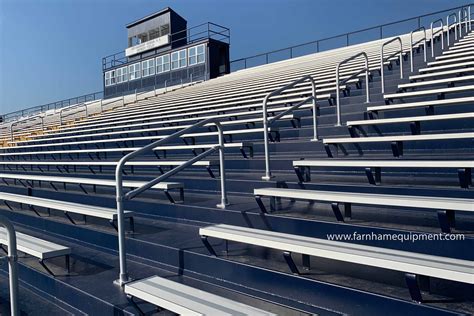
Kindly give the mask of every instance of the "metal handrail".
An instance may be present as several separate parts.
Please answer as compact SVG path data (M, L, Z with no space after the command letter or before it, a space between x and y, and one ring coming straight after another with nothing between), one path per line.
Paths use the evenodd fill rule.
M366 103L370 103L369 80L369 72L368 57L365 52L361 52L354 55L338 63L336 67L336 111L337 121L336 126L341 126L341 117L340 94L340 84L359 76L361 73L365 72L366 86ZM340 67L344 64L357 58L363 56L365 60L365 67L359 71L341 81L340 82L339 77Z
M9 267L9 283L10 299L11 315L15 316L19 315L18 308L18 278L17 263L18 259L17 248L17 243L15 229L11 222L4 216L0 214L0 225L4 226L7 234L8 252L7 258Z
M422 40L423 42L424 60L425 64L427 60L426 45L427 38L426 35L426 31L425 27L422 26L410 32L410 68L412 73L414 71L413 58L414 60L413 53L413 46L419 44ZM413 42L413 33L420 31L421 30L423 30L424 34L423 38L414 43Z
M462 35L462 23L464 20L465 24L465 34L467 34L471 29L471 23L470 6L468 6L466 7L468 8L464 7L459 10L459 35L460 38Z
M223 209L229 204L227 196L225 171L224 140L223 128L220 122L222 118L210 118L198 122L187 128L181 130L170 135L163 139L154 142L132 152L121 158L116 167L115 173L116 185L117 219L118 240L120 273L119 279L114 282L122 286L129 281L127 269L125 242L124 215L124 201L133 199L138 195L149 189L185 168L219 150L220 173L221 195L221 203L216 206ZM185 134L193 131L208 124L214 124L218 130L219 145L214 146L193 158L139 187L124 194L123 189L123 168L127 162L141 154L152 151L155 147L174 140Z
M267 64L270 56L279 53L286 51L289 53L290 59L294 57L293 50L305 46L314 48L314 52L320 52L320 44L336 39L345 39L344 44L338 46L338 47L347 46L351 43L350 35L365 33L369 31L378 31L377 39L382 39L384 34L384 28L399 24L400 25L408 25L404 22L414 21L418 27L422 26L422 18L439 15L439 14L457 10L464 6L459 6L447 9L400 20L379 25L354 31L307 42L262 53L233 60L230 61L231 66L237 64L243 64L243 69L247 68L247 61L259 59L265 60ZM407 33L408 31L401 31L399 34ZM466 6L470 11L470 4ZM334 45L327 45L332 49ZM300 54L295 56L301 56Z
M431 32L431 49L432 57L434 57L434 37L437 33L441 32L441 47L443 51L444 49L444 26L443 21L441 18L432 22L431 22L430 26ZM433 32L433 25L438 22L442 23L441 24L441 27L435 32Z
M66 111L74 109L80 107L84 106L85 108L85 113L87 118L88 114L88 104L84 103L80 103L80 104L75 105L71 107L63 108L60 109L59 113L60 125L63 125L63 117L62 115L63 111ZM75 115L77 113L76 111Z
M311 100L313 105L313 141L318 141L317 128L317 114L316 93L316 89L315 85L314 80L311 75L306 75L286 85L267 94L264 99L262 104L264 137L265 168L265 176L262 177L263 180L270 180L272 177L270 167L269 140L269 126L276 122L278 120L285 115L291 112L305 104ZM270 98L279 95L284 91L293 87L305 81L310 81L312 88L312 95L304 100L292 106L283 112L269 119L268 118L267 104Z
M103 99L101 99L100 104L100 111L101 109L100 113L103 113L103 108L105 105L112 104L121 100L112 100L106 103L103 103ZM125 106L124 95L122 95L122 106Z
M457 34L457 17L456 13L451 13L453 14L449 14L446 18L447 32L447 44L449 47L450 41L450 26L453 25L449 23L450 16L454 18L454 22L453 24L455 25L454 29L455 35L454 33L454 37L456 41L458 37Z
M42 119L41 120L41 128L43 131L44 127L44 114L40 114L40 115L32 117L27 117L29 118L22 119L15 121L10 124L10 136L12 143L14 140L14 133L13 129L14 125L17 125L22 122L26 122L31 120L35 120L38 118Z
M381 92L385 94L384 77L384 61L385 63L384 54L384 47L389 44L393 42L398 41L400 45L400 50L393 53L389 56L388 55L387 60L393 57L398 54L399 54L400 71L400 77L402 80L403 76L403 45L402 41L400 37L395 37L383 43L381 47L380 56L380 62L381 84Z

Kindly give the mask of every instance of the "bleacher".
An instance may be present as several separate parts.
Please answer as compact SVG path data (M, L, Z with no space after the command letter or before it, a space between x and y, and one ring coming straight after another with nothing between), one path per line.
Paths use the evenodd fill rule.
M84 104L86 114L54 115L45 123L46 115L0 124L0 214L9 218L18 230L18 242L21 284L71 314L110 315L114 314L253 315L372 315L381 314L454 315L474 313L474 209L472 183L474 148L474 38L469 21L417 32L354 45L246 69L211 80L179 88ZM464 235L457 241L348 239L328 240L330 234L414 236L441 234ZM456 31L457 39L440 45L448 32L452 40ZM363 51L367 57L367 67L363 58L350 58ZM0 229L0 242L4 251L7 241ZM424 60L424 53L432 48L435 56ZM344 61L340 66L338 83L335 69ZM269 122L262 106L266 102Z

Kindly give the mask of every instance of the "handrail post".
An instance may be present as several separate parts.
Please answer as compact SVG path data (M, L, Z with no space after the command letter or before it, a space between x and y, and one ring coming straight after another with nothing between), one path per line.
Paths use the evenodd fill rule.
M438 20L431 22L430 28L431 30L431 47L432 57L434 57L434 40L433 25L438 22L442 23L441 24L441 47L443 51L444 49L444 26L443 21L442 19L438 19ZM438 30L436 33L439 32Z
M313 117L313 139L310 141L318 141L317 122L317 112L316 89L315 83L313 77L309 75L304 76L295 80L290 83L267 94L264 99L262 105L262 114L264 138L265 170L265 174L261 179L268 181L272 178L270 163L269 142L269 126L280 118L305 104L310 100L312 101ZM285 111L280 113L269 119L268 118L267 104L270 98L280 94L287 89L291 88L305 81L310 81L311 87L311 96L290 107Z
M119 266L120 270L118 279L113 282L121 287L130 280L127 268L126 255L126 250L124 205L124 201L133 199L134 197L173 175L218 150L220 151L221 183L221 203L217 206L223 208L229 205L227 197L226 182L224 159L225 159L224 152L225 149L223 129L218 118L210 118L198 122L191 126L180 130L160 140L156 141L127 154L120 159L115 168L116 190L117 224L119 259ZM176 139L199 128L212 123L216 125L219 132L219 145L215 146L160 176L129 192L124 195L123 188L123 169L128 161L145 152L153 151L155 147Z
M427 41L426 35L426 31L425 27L422 26L411 32L410 33L410 68L412 73L414 71L413 58L414 60L413 53L413 33L418 31L423 30L424 34L424 37L422 38L423 42L424 60L425 64L427 60L426 45L426 39ZM416 42L419 43L419 42L420 41Z
M124 204L123 183L122 176L123 168L126 162L126 160L122 158L119 162L116 167L115 175L116 183L116 195L117 217L117 228L118 240L119 262L119 267L120 271L118 280L114 281L117 284L121 286L130 281L128 274L126 258L125 240L124 209Z
M14 124L18 122L19 121L15 121L14 123L13 121L11 125L10 123L10 139L12 143L14 140L14 135L13 128Z
M272 93L270 93L264 98L263 105L263 120L264 140L264 144L265 166L265 176L262 177L263 180L270 180L272 177L270 169L269 145L268 128L268 118L267 107L267 103L269 99L272 95Z
M316 86L313 77L310 77L310 80L312 88L312 105L313 131L313 139L310 140L312 141L318 141L317 120L317 110L316 91Z
M449 47L450 41L450 25L449 21L450 17L453 17L454 19L454 33L455 39L456 41L458 37L457 34L457 17L456 13L451 13L446 17L447 31L447 44Z
M472 29L471 20L471 5L468 5L467 7L468 17L468 21L469 31L473 30Z
M380 68L381 74L381 92L385 94L384 77L384 61L385 63L384 56L384 47L389 44L395 41L398 41L400 45L399 57L400 69L400 77L402 80L403 76L403 45L402 41L400 37L396 37L389 40L382 44L380 54L380 64L381 70Z
M11 315L15 316L19 315L18 308L18 277L17 262L18 258L17 249L17 243L15 229L11 222L4 216L0 214L0 224L4 226L6 230L7 235L8 249L8 256L7 254L9 269L9 284Z
M337 119L336 126L341 126L341 119L340 92L339 94L340 87L340 83L339 77L340 67L342 63L338 63L338 64L336 67L336 117Z
M217 121L213 124L215 124L218 130L219 146L219 155L220 173L221 195L221 203L216 205L218 206L217 207L224 209L229 205L228 199L227 196L226 184L225 161L225 151L224 136L223 129L222 125L218 122Z
M339 80L340 67L344 64L359 57L359 56L363 56L365 61L365 68L349 77L343 80L344 83L353 78L359 75L360 73L365 72L366 86L366 103L370 102L369 76L369 66L368 57L365 52L361 52L354 55L340 62L336 66L336 120L337 118L336 126L342 126L342 116L340 100L340 78Z

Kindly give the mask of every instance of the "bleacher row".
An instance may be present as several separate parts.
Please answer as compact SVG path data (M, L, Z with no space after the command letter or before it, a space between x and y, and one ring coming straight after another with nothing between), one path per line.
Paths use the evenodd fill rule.
M457 232L458 222L473 220L472 183L474 124L474 34L468 33L443 51L439 47L442 32L436 32L436 57L424 64L421 59L423 43L415 45L417 72L412 74L406 66L403 81L396 70L398 59L396 44L385 49L386 56L393 55L384 63L386 94L380 93L380 46L390 38L319 53L240 71L226 76L163 94L147 94L127 104L123 99L114 101L118 107L81 118L43 126L24 126L13 133L8 127L0 128L3 145L0 149L1 188L0 199L5 206L4 212L15 220L15 213L27 209L46 221L57 221L66 227L79 225L78 215L87 224L89 217L99 221L82 227L93 232L104 218L117 229L117 209L87 203L88 199L99 198L116 183L113 173L118 162L123 156L205 119L218 118L224 128L225 144L228 178L243 182L230 189L238 202L241 196L253 196L256 209L262 218L283 217L303 203L329 206L336 220L335 233L360 212L366 214L374 206L385 209L435 211L442 233ZM419 252L388 247L330 240L300 233L238 225L225 217L231 211L246 212L245 207L233 202L227 209L221 211L222 221L210 226L201 224L214 222L204 217L198 219L199 233L189 238L201 240L206 258L220 259L221 240L225 240L225 254L229 256L228 241L271 250L281 254L291 273L305 277L294 254L300 254L305 271L312 269L311 258L315 258L402 272L412 300L423 303L421 279L428 277L472 286L474 282L474 261L471 255L441 255L435 251ZM199 315L271 315L275 313L176 282L154 275L124 284L124 292L136 310L142 313L143 304L138 299L180 314ZM134 189L146 184L153 175L177 167L215 145L218 132L212 122L197 132L181 135L179 141L154 147L153 154L125 163L123 187ZM311 104L305 104L296 111L279 118L278 126L264 131L261 104L267 93L309 74L315 81L320 142L309 142ZM210 196L205 181L215 181L224 172L216 159L197 161L183 177L157 183L150 189L163 192L175 209L192 205L196 195ZM459 188L446 184L432 196L408 192L410 180L402 180L402 188L384 190L385 180L422 169L437 175L440 169L451 179L453 168L457 173ZM336 79L334 69L339 62L361 51L366 53L369 60L370 82L364 82L362 73L340 86L343 126L335 126ZM66 266L69 271L72 248L22 233L18 239L19 250L39 259L46 272L55 275L43 260L66 256ZM268 111L274 117L311 95L311 84L304 82L270 99ZM331 191L324 175L342 169L344 180L362 169L369 183L365 190L351 190L351 184ZM272 141L272 157L278 170L276 179L266 182L259 179L263 159L262 138L268 132ZM125 216L130 222L129 239L133 239L147 219L133 199L127 206ZM349 78L364 65L360 58L341 67L341 79ZM409 63L410 33L402 36L404 64ZM157 209L166 203L150 192L142 201L156 200ZM466 34L469 26L464 24L443 28L443 32L453 32L457 26ZM364 104L365 96L361 88L370 85L371 104ZM53 215L64 214L68 222L59 221ZM416 32L413 41L423 40L422 32ZM447 304L437 311L447 311L451 307ZM431 33L427 31L426 43L430 43ZM191 197L189 202L186 192L189 184ZM0 243L5 244L5 239L0 230ZM72 202L70 193L79 197ZM289 206L284 206L283 200L290 200ZM291 167L297 175L288 174ZM417 231L416 221L411 229Z

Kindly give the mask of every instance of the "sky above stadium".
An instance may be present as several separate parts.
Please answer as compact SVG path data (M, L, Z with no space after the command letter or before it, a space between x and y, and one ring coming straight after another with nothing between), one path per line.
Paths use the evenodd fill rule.
M209 21L231 28L231 60L314 40L466 4L465 0L255 0L153 0L0 0L0 114L102 90L102 57L124 50L127 43L126 24L168 6L188 20L188 27Z

